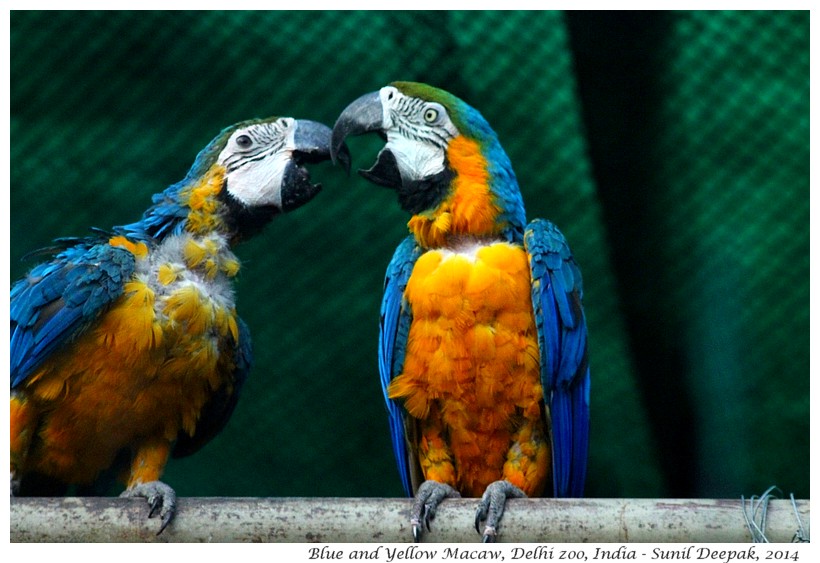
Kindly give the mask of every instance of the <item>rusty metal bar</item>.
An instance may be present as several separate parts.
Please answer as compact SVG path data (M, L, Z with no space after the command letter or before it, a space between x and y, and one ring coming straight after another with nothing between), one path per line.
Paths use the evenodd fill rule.
M408 515L411 502L407 499L351 498L180 498L176 518L161 535L157 535L159 521L147 518L148 507L143 499L88 498L12 498L10 506L10 541L15 542L306 542L404 543L412 540ZM677 499L513 499L508 502L498 540L504 542L528 543L633 542L666 543L701 543L752 542L752 537L745 520L740 500ZM474 526L475 499L447 499L440 507L425 541L447 543L480 541ZM799 526L792 503L788 500L770 500L765 533L771 542L790 542ZM798 500L796 504L804 528L808 533L810 521L810 500Z

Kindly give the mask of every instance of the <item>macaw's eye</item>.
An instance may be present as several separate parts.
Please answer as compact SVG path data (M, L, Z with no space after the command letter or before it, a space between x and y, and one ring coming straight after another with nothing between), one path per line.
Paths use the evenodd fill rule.
M235 141L237 146L242 149L246 149L251 147L252 143L252 139L247 135L244 134L237 137Z
M423 116L426 123L434 123L438 120L439 112L436 108L429 107L424 110Z

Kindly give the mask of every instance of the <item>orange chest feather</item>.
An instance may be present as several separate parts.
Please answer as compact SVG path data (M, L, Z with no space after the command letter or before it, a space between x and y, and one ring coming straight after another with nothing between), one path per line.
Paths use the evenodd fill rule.
M503 427L512 416L523 411L536 416L542 396L539 375L539 356L530 293L530 276L526 253L519 247L504 242L465 249L458 252L447 250L429 251L418 259L404 294L413 312L403 372L391 384L390 393L393 398L403 397L410 415L424 419L437 402L448 424L488 433Z
M463 136L458 136L450 142L447 152L447 158L450 166L456 173L450 195L433 210L414 215L408 223L408 227L422 246L427 248L444 246L449 236L495 236L506 226L498 221L499 209L489 188L489 175L487 162L480 151L478 143Z
M45 416L40 433L43 455L51 456L41 462L57 464L60 455L78 458L76 464L67 457L59 463L63 471L86 471L89 476L67 473L68 478L93 476L93 472L105 467L117 450L141 438L154 437L175 441L180 432L193 433L202 408L215 390L231 383L233 373L232 352L239 336L233 302L212 298L205 285L182 279L179 266L172 276L164 264L149 274L136 276L125 285L123 294L98 321L77 339L52 356L27 382L25 394Z

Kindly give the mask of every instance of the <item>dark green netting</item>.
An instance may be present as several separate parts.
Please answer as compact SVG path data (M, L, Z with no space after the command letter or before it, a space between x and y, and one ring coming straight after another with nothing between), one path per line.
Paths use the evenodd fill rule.
M56 237L84 234L89 226L107 227L137 220L154 193L183 177L199 149L227 124L257 116L284 114L331 123L351 100L396 79L424 81L454 92L482 111L498 133L517 171L530 217L549 217L565 232L583 269L593 382L589 496L732 496L758 494L772 483L807 498L809 490L809 12L557 13L553 12L310 12L11 12L11 278L16 280L33 264L20 258ZM256 364L233 418L221 435L195 456L171 462L164 477L181 495L298 496L399 496L376 365L378 311L384 270L408 220L391 193L323 163L313 169L326 188L311 204L277 220L237 251L244 265L237 287L239 310L254 334ZM378 139L351 139L355 167L369 167L379 144Z

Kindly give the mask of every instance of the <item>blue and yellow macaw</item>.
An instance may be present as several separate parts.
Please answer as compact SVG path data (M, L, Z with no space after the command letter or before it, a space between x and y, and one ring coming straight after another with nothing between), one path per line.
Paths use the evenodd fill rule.
M69 485L89 485L124 460L125 497L146 497L152 515L161 516L161 533L175 514L175 492L159 480L169 456L186 456L198 450L221 430L232 413L252 360L249 330L236 313L232 281L241 268L231 246L259 231L276 214L292 210L311 200L322 187L312 184L305 163L329 159L330 128L312 121L273 117L246 121L226 128L201 151L185 178L153 197L153 204L138 222L77 238L58 239L48 251L53 256L13 285L10 298L11 494L62 494Z
M480 113L455 96L425 84L397 82L353 101L338 118L333 131L332 155L343 150L345 137L376 131L387 140L373 167L359 173L373 183L397 190L400 207L412 215L408 225L410 234L398 247L388 267L381 310L379 366L396 460L405 491L416 497L411 513L413 536L418 541L444 497L481 497L476 514L476 528L486 541L494 541L507 498L545 495L582 497L587 462L590 376L587 359L587 331L582 307L582 278L565 239L554 224L539 218L526 225L523 201L513 169L496 135Z

